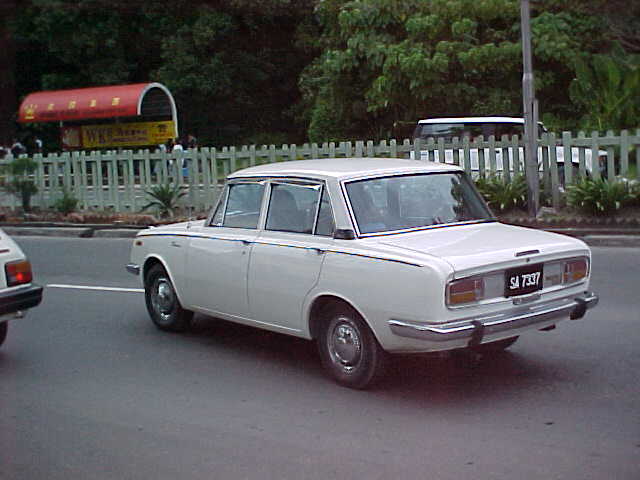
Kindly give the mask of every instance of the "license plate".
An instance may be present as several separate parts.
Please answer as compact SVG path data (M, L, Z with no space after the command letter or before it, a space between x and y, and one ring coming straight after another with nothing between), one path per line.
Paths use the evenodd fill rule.
M522 295L534 292L540 290L542 287L542 272L543 268L542 264L537 264L535 265L529 265L510 269L505 271L505 296L508 297Z

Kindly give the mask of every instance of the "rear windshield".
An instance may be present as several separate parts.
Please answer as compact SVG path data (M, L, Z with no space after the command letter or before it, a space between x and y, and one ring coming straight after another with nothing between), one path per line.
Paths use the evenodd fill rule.
M418 124L414 132L414 138L420 138L425 140L429 138L433 138L437 139L442 138L447 142L451 142L454 137L460 138L467 137L473 139L482 135L486 139L490 136L500 139L504 135L512 136L517 135L522 139L524 132L524 125L517 123L495 122L489 122L483 123L475 122L473 123L446 123ZM538 135L544 134L544 129L540 124L538 127Z
M450 223L488 221L495 219L468 177L461 172L445 172L447 173L407 175L377 178L354 181L346 183L346 189L350 204L360 233L366 234L404 230Z

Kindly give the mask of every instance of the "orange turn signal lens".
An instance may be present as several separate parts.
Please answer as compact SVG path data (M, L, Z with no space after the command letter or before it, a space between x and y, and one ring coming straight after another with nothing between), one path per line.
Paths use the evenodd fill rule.
M482 278L470 278L451 282L449 285L447 291L447 303L450 305L459 305L471 303L481 300L484 296L484 282Z
M24 284L31 283L33 277L30 262L26 260L22 260L18 261L10 262L5 265L5 272L8 287Z
M581 258L577 259L571 260L565 263L563 278L563 282L566 284L569 284L577 282L587 277L588 273L588 260L585 258Z

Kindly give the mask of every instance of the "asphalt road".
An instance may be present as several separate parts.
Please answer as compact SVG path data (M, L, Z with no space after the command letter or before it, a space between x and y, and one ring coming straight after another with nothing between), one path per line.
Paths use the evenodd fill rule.
M520 339L508 353L492 358L396 358L390 375L374 391L353 391L337 386L323 374L312 343L198 316L192 331L183 335L158 332L147 318L142 293L82 290L47 287L43 304L10 326L8 340L0 349L0 479L334 479L595 479L638 480L640 474L640 256L637 249L594 248L593 289L601 295L601 304L580 321L564 322L553 332L534 332ZM130 240L113 239L73 239L22 237L17 239L32 261L39 283L139 288L135 278L124 271Z

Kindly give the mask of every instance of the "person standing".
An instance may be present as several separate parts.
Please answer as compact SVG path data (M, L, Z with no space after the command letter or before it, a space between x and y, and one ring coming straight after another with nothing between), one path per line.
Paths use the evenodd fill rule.
M179 140L179 139L176 138L174 143L172 140L173 145L171 150L173 153L178 152L183 152L184 150L183 146L182 145Z
M17 157L22 154L26 153L26 149L22 143L16 138L14 138L14 141L11 148L11 153L13 157Z
M178 167L178 171L182 171L184 176L185 161L183 156L184 150L183 146L180 142L180 138L176 138L171 151L172 151L174 158L178 161L177 163Z

